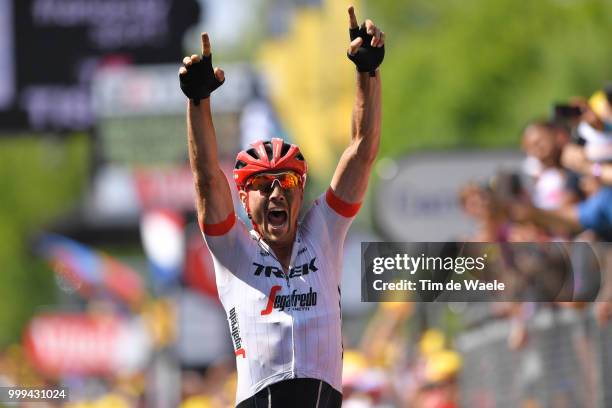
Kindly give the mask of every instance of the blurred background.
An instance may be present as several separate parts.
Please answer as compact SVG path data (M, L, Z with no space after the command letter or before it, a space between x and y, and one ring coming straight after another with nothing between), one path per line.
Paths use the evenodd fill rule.
M338 157L349 141L355 69L345 55L348 42L347 2L327 0L0 0L0 386L68 386L71 402L46 406L89 407L229 407L234 403L235 365L226 317L216 296L211 257L203 247L194 212L194 193L186 153L185 100L178 86L177 70L183 56L199 52L199 32L210 32L215 64L225 69L227 81L212 98L222 164L229 175L236 152L255 139L280 136L300 145L309 164L308 200L326 190ZM492 242L609 241L612 236L612 172L612 101L611 72L612 4L605 0L544 0L533 2L470 0L354 1L358 19L371 18L387 33L386 56L383 66L383 132L381 149L367 198L346 240L342 306L345 341L344 407L612 407L612 330L607 323L612 292L605 283L596 303L360 303L360 244L366 241L481 241ZM596 250L603 270L609 250ZM576 270L590 271L577 253ZM550 266L543 261L534 268L544 274Z

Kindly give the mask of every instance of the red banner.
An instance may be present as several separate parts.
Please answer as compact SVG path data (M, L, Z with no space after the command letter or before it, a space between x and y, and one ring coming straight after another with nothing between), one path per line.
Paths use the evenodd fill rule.
M97 316L81 314L46 314L34 318L27 327L24 336L24 345L28 356L38 370L48 375L108 375L135 369L145 364L150 348L150 342L144 328L139 325L112 315Z

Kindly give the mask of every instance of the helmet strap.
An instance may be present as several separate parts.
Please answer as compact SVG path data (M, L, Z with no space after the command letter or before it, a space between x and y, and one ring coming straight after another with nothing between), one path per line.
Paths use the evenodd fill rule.
M248 196L248 191L247 193L247 197L246 197L244 205L247 216L251 222L252 225L254 230L260 235L261 235L258 226L253 220L250 210Z

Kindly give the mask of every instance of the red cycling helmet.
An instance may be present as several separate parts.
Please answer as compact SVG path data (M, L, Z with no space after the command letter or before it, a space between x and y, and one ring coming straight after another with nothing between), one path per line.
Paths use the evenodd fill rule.
M238 190L243 190L247 179L254 174L277 170L292 170L304 179L307 172L307 165L305 160L298 147L293 144L289 144L278 138L274 138L270 141L264 141L260 140L251 144L251 148L242 151L238 153L233 174Z

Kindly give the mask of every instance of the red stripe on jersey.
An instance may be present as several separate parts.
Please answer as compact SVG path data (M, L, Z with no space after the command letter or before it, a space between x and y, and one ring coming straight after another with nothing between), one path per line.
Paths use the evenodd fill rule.
M326 201L329 206L337 213L345 217L349 218L355 216L358 212L361 206L361 203L349 203L343 200L336 196L330 187L326 193Z
M242 358L246 358L246 352L243 348L239 348L241 349L235 350L235 356L241 356Z
M219 223L211 224L200 224L200 227L204 234L212 236L218 236L223 235L230 231L234 224L236 220L236 216L233 211L225 220Z

